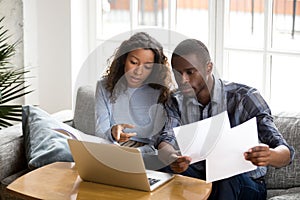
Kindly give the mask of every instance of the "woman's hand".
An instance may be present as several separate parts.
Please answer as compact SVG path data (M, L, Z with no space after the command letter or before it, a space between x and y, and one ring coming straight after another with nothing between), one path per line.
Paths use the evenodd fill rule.
M125 133L122 131L126 128L134 128L134 125L128 124L116 124L118 125L114 125L111 129L111 133L113 138L118 142L124 142L128 141L131 137L136 135L136 133Z

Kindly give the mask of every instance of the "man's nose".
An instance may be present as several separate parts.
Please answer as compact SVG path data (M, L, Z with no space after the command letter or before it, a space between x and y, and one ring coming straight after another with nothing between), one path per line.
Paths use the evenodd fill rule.
M188 83L189 82L189 78L187 74L185 73L183 73L181 77L181 83Z

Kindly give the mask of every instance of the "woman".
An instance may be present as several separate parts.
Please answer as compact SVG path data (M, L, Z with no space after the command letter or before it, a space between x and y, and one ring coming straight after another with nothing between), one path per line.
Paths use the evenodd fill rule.
M166 56L164 55L162 45L145 32L139 32L130 37L128 40L123 41L112 57L112 60L105 75L97 82L96 95L96 135L109 140L120 145L136 147L144 154L157 154L153 146L155 136L163 127L166 117L162 104L166 102L170 93L171 79L171 75Z

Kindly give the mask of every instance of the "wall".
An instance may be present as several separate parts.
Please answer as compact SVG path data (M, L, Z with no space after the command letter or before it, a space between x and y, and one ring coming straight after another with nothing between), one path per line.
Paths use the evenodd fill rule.
M51 113L66 109L73 109L74 105L77 86L76 85L79 74L81 77L81 68L88 55L90 49L92 48L90 44L95 43L95 41L90 41L89 23L93 21L89 15L89 9L97 9L92 2L95 0L23 0L24 4L24 60L25 66L32 66L32 74L35 78L31 82L36 88L36 96L26 98L26 103L31 104L37 104L43 109ZM84 80L83 84L87 83Z
M26 103L31 104L36 104L43 109L51 113L64 109L70 109L72 101L71 94L72 94L71 87L71 12L70 0L24 0L24 54L25 56L24 63L26 67L31 67L34 78L32 83L35 87L35 94L34 98L26 98Z
M23 61L23 53L24 55L23 48L23 4L22 0L0 0L0 18L5 17L5 18L2 24L4 28L9 30L8 35L11 35L8 42L13 43L19 40L20 42L18 46L16 48L16 53L14 57L12 58L11 63L17 66L18 67L22 67L24 66ZM17 103L24 103L24 98L20 98Z
M4 22L5 29L9 29L8 35L11 35L10 42L14 42L21 39L21 43L17 46L16 52L16 56L14 57L12 62L18 66L22 67L23 65L23 41L22 43L23 37L23 5L22 0L0 0L0 18L5 17Z
M23 104L32 104L37 105L50 113L56 112L63 109L72 109L72 89L71 44L71 0L0 0L0 17L5 15L5 28L9 29L11 36L11 41L15 41L19 39L22 41L17 48L17 53L11 63L30 70L29 79L29 83L34 92L28 95L19 102Z

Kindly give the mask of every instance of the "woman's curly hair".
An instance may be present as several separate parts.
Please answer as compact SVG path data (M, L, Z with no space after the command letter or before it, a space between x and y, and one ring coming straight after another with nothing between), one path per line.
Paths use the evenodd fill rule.
M105 88L110 92L110 98L111 102L115 102L119 93L127 89L127 82L124 77L125 71L125 62L128 55L131 51L138 49L142 49L151 50L154 54L154 62L153 69L151 73L144 83L155 89L160 90L160 95L157 103L164 103L167 101L170 94L170 88L173 84L172 82L171 73L167 58L164 54L162 45L152 37L148 34L144 32L138 32L132 36L127 40L123 41L121 45L116 50L114 54L108 61L108 68L105 75L102 77L107 78L107 80ZM115 86L118 84L118 87Z

